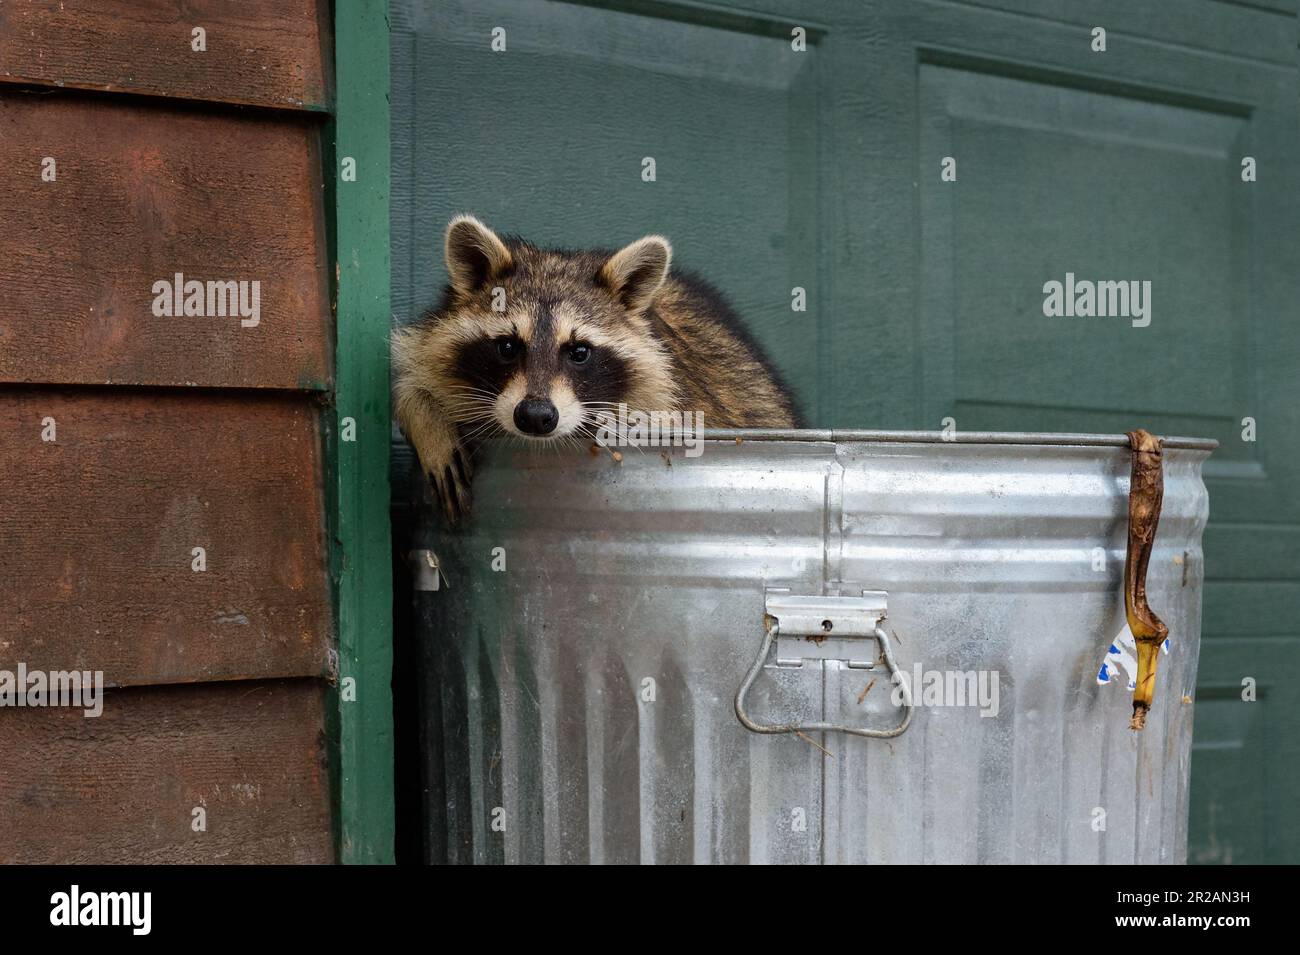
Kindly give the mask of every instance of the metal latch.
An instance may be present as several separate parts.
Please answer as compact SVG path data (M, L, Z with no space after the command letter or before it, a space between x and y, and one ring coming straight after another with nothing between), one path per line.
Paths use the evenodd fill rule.
M855 668L871 668L876 658L875 630L887 613L887 593L878 591L864 591L860 597L790 595L788 591L768 590L765 604L766 616L779 622L776 644L776 664L782 666L801 666L804 660L840 660Z
M912 720L913 706L910 688L899 673L888 636L881 625L887 614L887 592L863 591L860 597L792 595L787 589L766 592L764 622L765 634L756 659L737 691L735 702L737 717L746 728L756 733L771 734L822 731L836 731L869 738L893 738L904 732ZM772 655L774 643L776 666L802 666L805 660L838 660L856 668L871 668L874 664L873 644L878 647L892 682L901 687L903 718L896 727L881 730L822 722L782 724L759 723L749 716L745 703L749 691Z

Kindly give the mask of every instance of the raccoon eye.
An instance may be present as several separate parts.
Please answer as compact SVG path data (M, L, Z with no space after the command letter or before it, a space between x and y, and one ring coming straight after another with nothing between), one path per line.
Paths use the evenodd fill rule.
M590 359L592 351L592 347L584 344L570 346L569 353L570 360L577 364L584 364Z
M520 356L522 349L521 344L515 339L511 337L504 337L496 340L496 345L498 357L505 362L513 362Z

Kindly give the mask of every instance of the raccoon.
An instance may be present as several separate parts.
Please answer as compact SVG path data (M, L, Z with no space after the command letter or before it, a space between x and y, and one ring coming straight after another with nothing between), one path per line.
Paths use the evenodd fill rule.
M671 267L672 250L667 238L649 235L615 251L541 249L515 236L502 237L467 214L453 219L445 232L445 256L450 282L439 305L418 322L393 334L394 408L397 421L432 484L446 523L456 524L469 515L473 449L483 438L506 434L536 445L576 445L589 437L600 413L616 413L619 405L646 412L700 412L705 427L795 428L802 424L787 390L720 293L699 279Z

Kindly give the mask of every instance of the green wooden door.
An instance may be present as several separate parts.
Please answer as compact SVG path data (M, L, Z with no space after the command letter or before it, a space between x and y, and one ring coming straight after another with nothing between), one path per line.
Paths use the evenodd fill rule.
M951 416L959 429L1122 431L1132 428L1214 437L1223 443L1206 472L1213 517L1206 541L1205 623L1193 766L1192 861L1229 862L1300 860L1300 830L1288 811L1300 795L1295 608L1300 605L1300 478L1297 290L1297 110L1295 0L1169 3L873 0L621 0L449 0L393 4L393 306L404 322L432 303L445 279L439 246L446 219L462 210L540 243L617 245L652 231L671 237L679 263L703 274L727 292L791 382L810 421L819 426L938 429ZM1044 283L1077 280L1150 282L1150 319L1045 317ZM1242 702L1242 679L1258 681L1257 702ZM806 290L807 311L792 309L793 288ZM1243 441L1243 418L1255 420L1258 440ZM1253 158L1257 181L1242 181L1243 158Z

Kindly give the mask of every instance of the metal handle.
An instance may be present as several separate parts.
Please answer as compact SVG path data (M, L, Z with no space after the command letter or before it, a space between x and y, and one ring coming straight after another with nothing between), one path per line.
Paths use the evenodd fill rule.
M735 711L740 722L750 731L761 734L777 734L801 732L834 731L862 737L888 739L901 735L909 727L913 714L913 705L910 689L898 670L889 638L878 622L884 617L883 594L870 595L881 599L879 608L867 604L857 598L790 598L781 593L768 592L765 635L755 661L742 682L735 697ZM849 632L855 635L869 635L877 641L893 683L901 686L903 701L903 718L896 727L882 730L825 722L774 724L759 723L749 716L745 704L747 694L766 664L781 627L781 610L787 607L792 609L797 620L807 617L808 607L817 610L813 617L820 616L837 601L843 603L860 618L863 612L875 612L876 617L868 630L860 624L840 628L839 633ZM829 614L820 626L824 633L835 633L834 620ZM809 630L805 623L795 629Z

